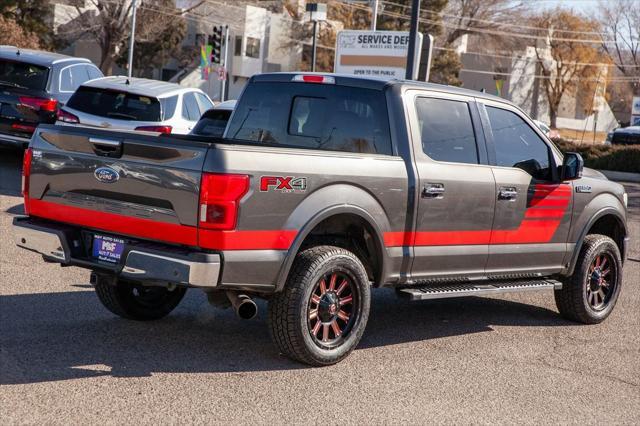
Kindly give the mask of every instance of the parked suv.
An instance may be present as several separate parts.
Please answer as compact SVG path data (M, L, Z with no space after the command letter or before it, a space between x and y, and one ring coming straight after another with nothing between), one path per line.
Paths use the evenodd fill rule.
M64 104L79 85L91 79L102 77L101 71L87 59L67 56L54 53L4 46L0 46L0 144L18 147L26 147L38 123L55 123L58 107Z
M213 107L213 104L207 95L198 89L183 87L177 84L141 78L130 78L122 76L114 76L91 81L81 86L61 111L58 118L60 122L68 124L79 124L92 127L126 130L139 130L165 133L186 134L190 132L205 111Z
M583 166L579 154L562 154L521 110L503 99L463 89L410 81L385 81L328 74L281 74L254 75L239 100L223 138L156 136L46 125L32 140L24 165L24 197L27 216L14 219L16 242L21 247L41 253L46 260L90 269L98 298L110 312L128 319L153 320L171 313L189 288L203 289L214 306L233 306L241 318L252 318L258 309L252 298L268 299L268 328L281 353L312 366L339 362L357 346L369 318L372 288L387 286L411 300L498 294L510 291L553 290L560 315L580 323L600 323L611 313L619 296L628 241L626 218L627 195L622 186Z

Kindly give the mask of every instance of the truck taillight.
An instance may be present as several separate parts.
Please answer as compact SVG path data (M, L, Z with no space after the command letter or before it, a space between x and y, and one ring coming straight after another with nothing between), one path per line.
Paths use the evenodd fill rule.
M32 148L28 148L24 153L23 161L22 176L22 193L24 200L24 206L25 214L29 214L30 207L30 203L29 192L31 168L32 152Z
M295 75L292 79L292 81L297 82L313 83L328 84L335 84L335 78L331 76L327 76L315 74L301 74Z
M199 209L199 226L203 228L222 230L230 230L235 229L237 221L239 202L249 189L249 175L227 174L219 174L203 173L201 183Z

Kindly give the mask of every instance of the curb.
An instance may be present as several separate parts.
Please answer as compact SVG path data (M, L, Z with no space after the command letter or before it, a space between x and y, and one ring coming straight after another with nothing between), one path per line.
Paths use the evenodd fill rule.
M623 172L604 170L597 170L605 175L609 179L615 181L640 183L640 173Z

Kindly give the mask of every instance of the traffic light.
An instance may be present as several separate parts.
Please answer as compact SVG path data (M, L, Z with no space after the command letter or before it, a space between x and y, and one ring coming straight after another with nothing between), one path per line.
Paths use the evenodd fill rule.
M213 34L211 37L210 43L212 46L211 63L220 64L222 57L222 48L224 28L223 26L213 26Z

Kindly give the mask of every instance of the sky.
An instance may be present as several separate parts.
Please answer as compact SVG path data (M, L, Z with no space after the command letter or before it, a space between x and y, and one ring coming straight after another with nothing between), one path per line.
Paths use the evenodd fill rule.
M588 14L596 10L601 0L527 0L530 2L537 4L541 8L547 8L564 7ZM632 4L635 3L640 7L640 0L607 0L612 2L619 1Z

